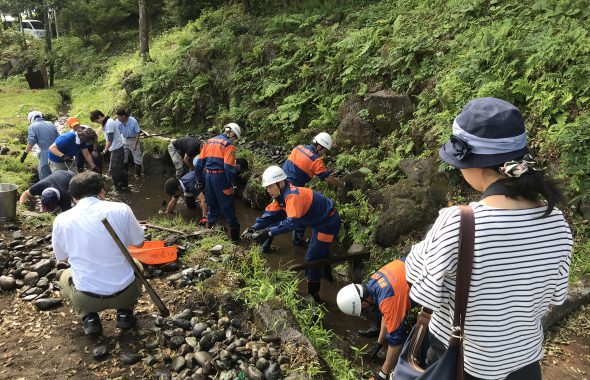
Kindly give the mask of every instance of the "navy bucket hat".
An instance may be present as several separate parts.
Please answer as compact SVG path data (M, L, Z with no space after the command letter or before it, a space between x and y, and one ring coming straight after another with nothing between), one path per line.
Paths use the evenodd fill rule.
M451 139L440 148L439 155L442 160L452 166L459 169L474 168L484 168L496 166L500 167L507 161L518 159L529 153L524 121L520 112L515 106L508 102L497 98L479 98L469 102L453 122Z

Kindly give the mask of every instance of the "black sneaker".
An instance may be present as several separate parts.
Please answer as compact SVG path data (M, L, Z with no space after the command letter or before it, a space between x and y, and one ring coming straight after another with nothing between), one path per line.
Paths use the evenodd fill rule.
M136 319L134 316L132 311L123 309L121 309L117 311L117 318L116 327L123 330L127 330L132 328L134 327L136 323Z
M102 327L98 313L89 313L82 318L83 324L83 329L86 335L98 335L102 334Z

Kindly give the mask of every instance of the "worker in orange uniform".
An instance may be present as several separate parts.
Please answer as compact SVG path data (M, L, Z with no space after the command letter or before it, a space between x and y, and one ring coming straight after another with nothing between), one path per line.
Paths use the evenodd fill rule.
M241 129L237 123L230 123L224 126L223 133L204 142L195 164L196 192L204 187L206 202L208 206L207 215L207 227L211 228L217 220L220 214L224 215L228 223L230 238L236 243L240 237L240 226L235 214L234 193L237 188L236 176L236 149L234 142L241 136Z
M386 380L393 371L397 363L405 338L406 316L411 307L411 301L409 296L410 288L406 281L405 266L405 258L392 261L373 274L366 284L350 284L342 288L337 295L337 303L341 311L347 315L358 316L373 311L381 316L381 329L378 340L378 348L387 344L388 348L385 361L379 371L374 374L373 380Z
M292 184L296 186L303 187L312 180L314 176L334 187L342 186L342 181L332 175L325 167L322 157L330 151L333 145L333 139L327 132L321 132L314 137L311 145L299 145L292 150L287 160L282 167L287 176L287 180ZM293 245L303 246L305 243L304 235L305 231L305 227L301 227L293 230ZM266 253L271 250L272 239L269 239L262 244L262 252Z
M299 227L312 227L311 238L305 258L305 262L309 262L323 259L328 256L330 247L339 233L341 222L341 218L334 206L334 202L320 193L304 187L298 187L290 184L284 171L279 166L271 166L264 171L262 178L263 186L273 199L261 217L257 218L255 224L242 233L244 237L250 237L258 242L266 241L269 237L289 232ZM322 268L314 268L306 269L305 274L308 284L308 292L318 304L323 302L319 295L321 283Z

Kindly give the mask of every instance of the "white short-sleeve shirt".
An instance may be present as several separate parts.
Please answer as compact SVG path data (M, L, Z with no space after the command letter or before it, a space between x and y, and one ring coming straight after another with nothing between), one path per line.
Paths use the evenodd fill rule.
M109 151L113 151L122 147L123 147L124 143L122 135L116 121L111 118L108 118L104 126L104 132L106 137L109 133L113 133L113 140L110 147L109 146Z
M129 206L124 203L104 201L94 197L80 199L75 207L57 216L53 224L52 243L56 259L61 260L67 259L72 269L72 278L76 289L103 295L109 295L124 289L134 281L134 271L102 223L102 219L106 217L125 246L134 245L141 245L144 240L143 231Z

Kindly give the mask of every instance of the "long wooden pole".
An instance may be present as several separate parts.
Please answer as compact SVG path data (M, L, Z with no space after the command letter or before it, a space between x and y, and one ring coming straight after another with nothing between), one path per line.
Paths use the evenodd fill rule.
M132 267L134 271L136 276L145 287L150 297L159 310L161 315L166 318L169 314L169 311L166 307L161 299L152 287L147 281L142 272L136 264L127 249L122 242L106 218L101 221L123 254Z

